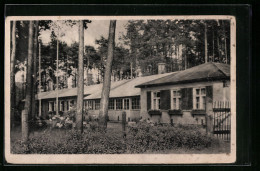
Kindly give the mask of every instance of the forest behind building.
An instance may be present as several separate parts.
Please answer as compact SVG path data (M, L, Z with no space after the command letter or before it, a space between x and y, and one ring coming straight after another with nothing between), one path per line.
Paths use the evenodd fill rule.
M129 79L142 76L158 74L158 63L166 63L166 72L172 72L187 69L206 62L217 62L230 64L230 20L129 20L125 26L126 32L119 35L120 43L115 44L114 57L112 68L112 75L111 80L116 81L124 79ZM58 78L59 85L59 89L71 87L77 87L77 81L78 53L79 42L74 42L69 44L64 41L60 41L58 47L57 42L58 37L65 36L69 32L62 32L62 25L73 25L72 21L65 21L61 24L59 36L54 28L54 21L47 20L43 21L39 21L39 34L41 34L41 30L51 30L50 42L42 44L40 39L41 50L37 50L37 65L39 65L39 52L41 57L41 78L37 70L37 88L39 83L39 78L41 79L41 91L48 91L56 89L56 78ZM102 35L95 40L96 47L88 45L84 46L84 71L86 76L84 82L85 85L99 84L103 82L108 48L108 39ZM28 42L28 33L29 21L16 21L16 57L15 74L26 69L26 63L28 54L28 44L23 42ZM57 48L59 55L58 64L58 73L56 64ZM96 74L95 80L93 77L93 70ZM19 82L16 86L22 87ZM22 79L25 81L25 74ZM55 77L57 73L60 77Z

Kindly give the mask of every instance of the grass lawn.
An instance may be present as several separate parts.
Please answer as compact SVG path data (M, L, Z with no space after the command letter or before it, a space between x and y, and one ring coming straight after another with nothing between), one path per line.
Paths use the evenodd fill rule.
M178 154L206 154L225 153L229 153L230 151L230 144L229 142L225 142L220 140L218 144L213 144L209 147L200 149L192 148L187 148L179 147L174 149L162 150L148 150L143 153L149 153ZM70 130L54 128L54 129L47 128L47 129L35 131L31 131L29 137L32 138L40 139L40 140L44 141L46 135L53 138L50 139L48 143L54 143L58 144L61 142L67 141L63 138L67 137L65 135L69 134ZM122 131L122 127L121 123L113 123L109 122L107 128L106 136L107 135L111 135L113 141L113 139L117 139L117 143L123 142L124 141ZM16 128L11 131L11 144L15 145L14 144L14 143L21 139L21 129L18 125ZM129 138L128 133L129 135L129 129L127 129L127 135ZM163 146L163 144L159 144L159 146ZM97 144L100 143L104 143L102 142L97 142ZM100 137L100 134L96 135ZM93 140L95 146L95 140ZM105 149L106 147L101 146ZM107 141L111 141L111 138L110 140ZM88 137L88 135L85 136ZM112 145L111 143L110 146Z

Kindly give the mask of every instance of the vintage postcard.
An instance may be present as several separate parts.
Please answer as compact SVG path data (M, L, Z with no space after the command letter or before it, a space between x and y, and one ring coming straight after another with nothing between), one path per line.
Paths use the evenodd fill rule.
M211 16L37 16L17 16L7 17L5 23L5 125L4 152L6 162L12 164L201 164L234 163L236 159L236 20L234 16L215 15Z

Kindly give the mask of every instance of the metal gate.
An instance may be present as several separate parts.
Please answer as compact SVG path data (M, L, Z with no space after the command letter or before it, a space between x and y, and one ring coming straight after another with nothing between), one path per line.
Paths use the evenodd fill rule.
M214 135L218 137L219 138L223 139L225 141L230 141L231 120L230 106L230 102L226 101L225 102L221 101L216 101L218 102L214 102L213 107L214 116L213 117L213 124L214 122L213 131Z

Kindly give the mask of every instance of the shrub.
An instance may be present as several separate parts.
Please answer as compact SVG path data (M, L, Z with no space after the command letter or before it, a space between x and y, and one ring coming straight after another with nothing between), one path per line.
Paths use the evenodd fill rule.
M31 120L30 124L30 128L34 130L43 129L45 129L47 126L47 124L45 120L41 117L35 117L35 118Z
M94 121L92 122L90 122L90 127L91 131L97 131L99 126L98 123L99 122Z
M141 122L137 124L137 127L130 127L128 135L128 143L131 148L129 149L131 153L149 151L157 151L174 149L178 148L197 149L206 148L210 146L213 141L217 141L213 138L208 136L201 131L201 127L195 126L180 126L174 127L167 125L162 125L158 124L157 126L150 126L150 124L145 122Z
M122 131L117 129L108 129L106 133L99 130L97 122L91 122L89 128L85 129L83 134L75 130L65 130L59 129L47 131L33 136L29 139L28 143L24 143L18 140L12 143L12 153L28 153L35 154L33 153L54 154L103 154L138 153L143 153L159 151L172 150L181 148L186 149L196 149L198 150L212 146L219 146L219 141L212 137L207 136L205 132L201 131L201 127L195 126L186 126L176 125L178 126L163 125L151 126L150 123L144 122L140 122L134 127L127 127L127 134L126 138L123 138Z

